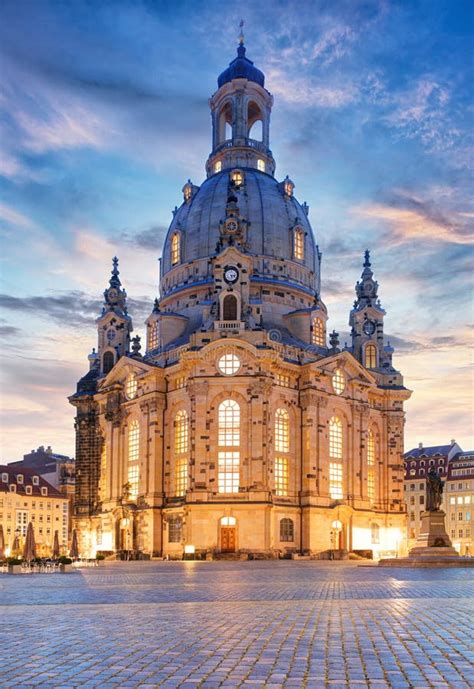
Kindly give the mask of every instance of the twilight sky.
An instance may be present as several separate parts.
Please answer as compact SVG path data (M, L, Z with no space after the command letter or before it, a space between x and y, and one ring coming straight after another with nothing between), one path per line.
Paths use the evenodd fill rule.
M41 444L74 456L73 410L66 399L87 369L87 355L96 343L95 324L114 253L119 256L122 281L129 294L129 310L139 335L157 292L158 257L173 207L182 201L181 189L188 176L199 185L212 139L207 98L217 89L216 78L235 55L239 20L244 18L247 54L266 75L266 87L275 95L270 140L280 180L288 173L296 184L295 195L310 205L310 219L323 255L322 295L330 311L329 327L348 337L348 317L361 269L363 250L369 246L382 304L386 310L385 331L395 348L394 362L415 394L407 404L406 450L418 443L439 444L455 438L464 449L473 449L472 397L473 267L472 201L473 125L472 70L473 4L469 0L261 1L235 4L212 0L190 2L2 0L0 11L1 78L0 123L1 332L4 341L1 367L2 461L12 461Z

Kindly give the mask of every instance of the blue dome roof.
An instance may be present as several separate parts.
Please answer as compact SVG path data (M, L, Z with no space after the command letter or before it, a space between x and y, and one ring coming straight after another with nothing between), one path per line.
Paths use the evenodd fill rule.
M245 78L258 84L264 88L265 75L260 70L255 67L252 61L245 57L246 50L244 44L239 44L237 51L238 55L229 65L227 69L222 72L218 78L218 87L220 87L236 78Z

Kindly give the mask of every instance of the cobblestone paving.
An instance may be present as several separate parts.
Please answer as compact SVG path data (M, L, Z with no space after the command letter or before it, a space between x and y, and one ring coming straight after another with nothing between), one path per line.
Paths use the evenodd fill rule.
M150 563L111 563L95 569L84 569L70 574L0 576L0 687L5 689L94 687L100 689L133 688L238 688L370 689L437 688L469 689L474 687L473 610L473 574L467 570L391 570L340 563L292 562L235 562L191 563L156 562Z

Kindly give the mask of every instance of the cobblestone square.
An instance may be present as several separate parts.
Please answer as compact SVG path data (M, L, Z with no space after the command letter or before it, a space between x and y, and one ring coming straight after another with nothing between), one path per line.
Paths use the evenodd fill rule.
M78 570L71 574L1 576L1 687L20 689L32 687L143 688L230 688L237 687L363 689L448 688L467 689L474 686L472 631L473 576L468 570L384 569L340 563L265 561L261 562L181 562L107 563L102 567Z

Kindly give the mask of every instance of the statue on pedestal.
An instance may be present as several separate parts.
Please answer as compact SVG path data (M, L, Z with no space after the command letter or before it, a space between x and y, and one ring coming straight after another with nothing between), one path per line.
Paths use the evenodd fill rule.
M440 476L435 467L431 467L428 472L427 477L427 497L426 508L428 512L439 511L441 505L444 483L441 479Z

